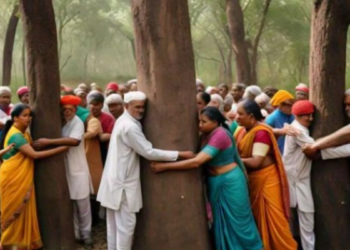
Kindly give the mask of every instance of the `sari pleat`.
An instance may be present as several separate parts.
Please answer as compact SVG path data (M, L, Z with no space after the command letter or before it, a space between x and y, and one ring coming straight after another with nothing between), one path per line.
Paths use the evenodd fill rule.
M0 170L0 188L1 210L1 244L2 250L13 249L21 250L38 249L42 247L42 245L37 217L34 184L34 163L32 159L19 152L2 163ZM8 146L8 141L11 136L17 133L22 133L13 126L6 136L4 147ZM28 134L24 135L29 144L31 140Z
M282 160L279 151L278 146L271 129L263 124L259 124L248 132L242 131L236 135L239 152L242 158L248 158L252 157L253 142L257 131L263 130L269 133L272 143L272 149L276 163L266 168L249 172L249 176L250 198L254 217L263 242L265 250L293 250L297 249L297 244L292 235L288 222L290 214L289 201L289 195L288 184Z

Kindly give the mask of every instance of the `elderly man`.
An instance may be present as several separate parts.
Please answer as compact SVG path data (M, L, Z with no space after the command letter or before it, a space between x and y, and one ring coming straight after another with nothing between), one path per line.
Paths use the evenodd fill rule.
M294 97L288 92L284 90L279 90L270 101L271 104L276 110L266 118L265 123L272 127L274 133L278 138L278 144L281 154L283 155L284 146L285 140L285 136L287 132L285 124L290 124L294 121L294 117L292 114L292 107L294 103Z
M87 106L87 99L86 99L88 94L87 90L82 88L77 88L74 90L74 94L81 99L81 102L79 106L83 108L86 108Z
M76 114L77 108L81 101L79 97L73 96L63 96L61 99L61 103L63 110L64 125L62 129L62 138L52 139L40 139L33 143L35 147L39 148L51 146L71 146L69 150L65 155L65 165L70 197L73 202L74 214L74 226L76 239L83 240L85 245L89 246L92 245L91 232L91 228L92 220L90 206L90 193L92 190L92 186L90 180L90 176L89 169L85 153L84 142L84 124Z
M275 97L274 96L278 91L278 89L276 87L268 86L266 87L265 87L263 92L269 96L271 98Z
M232 107L231 109L232 111L236 111L238 103L242 100L244 92L245 92L246 86L245 84L241 83L233 83L232 86L230 94L231 94L234 100L233 101Z
M121 96L118 94L111 94L106 98L105 103L107 106L110 113L115 119L116 120L123 114L124 110L123 100Z
M205 92L205 85L201 79L196 79L196 85L197 93Z
M322 160L341 158L350 157L350 124L329 135L316 141L314 144L308 144L304 146L304 153L310 157L314 157L318 151L321 153ZM344 99L345 109L348 117L350 118L350 89L346 90Z
M22 86L24 87L20 87L17 91L17 95L21 103L29 105L29 88L26 86Z
M127 87L128 86L131 92L137 91L137 79L131 79L133 80L129 80L127 83Z
M255 85L250 85L252 86L249 86L245 89L243 97L245 99L249 99L254 100L256 97L257 96L261 94L262 92L261 88L260 87Z
M108 250L130 250L132 246L132 242L136 223L136 215L142 207L142 202L140 178L140 156L153 161L176 161L179 157L188 158L192 157L192 152L187 152L167 151L154 149L149 141L144 136L140 122L144 114L146 98L144 93L138 91L125 94L125 112L118 120L115 125L111 139L109 151L97 199L101 202L101 205L107 208L107 232Z
M309 98L309 89L307 85L303 83L301 83L297 85L295 89L296 93L296 98L297 102L299 100L308 100Z
M128 86L124 84L120 84L119 87L118 95L119 93L122 97L124 100L124 95L130 91L130 90Z
M292 109L292 113L295 115L295 119L291 125L293 127L300 131L297 136L286 136L283 160L288 180L290 196L290 207L296 210L298 216L302 246L304 250L314 250L315 246L314 223L314 206L311 188L311 169L312 161L305 156L302 151L302 147L307 143L313 143L314 139L310 135L309 128L311 125L313 120L314 106L309 100L303 100L295 103Z

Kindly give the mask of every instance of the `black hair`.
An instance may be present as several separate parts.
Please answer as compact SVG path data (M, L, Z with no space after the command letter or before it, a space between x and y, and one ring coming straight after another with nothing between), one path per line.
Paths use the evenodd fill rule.
M205 108L201 111L201 115L204 115L208 117L210 121L215 121L221 126L228 130L230 129L226 123L227 120L221 112L216 107L212 107L210 106Z
M211 98L210 94L209 94L205 92L201 92L200 94L199 92L200 97L205 103L206 105L210 103L211 99Z
M31 108L28 105L20 103L20 104L15 105L11 113L11 120L8 120L5 125L4 129L3 129L0 141L0 150L4 149L4 144L6 136L10 129L12 127L14 122L14 118L20 116L24 110L29 109Z
M260 107L254 100L248 99L244 101L243 101L241 105L242 105L245 110L247 114L252 114L257 121L261 121L265 119L261 112L261 108Z

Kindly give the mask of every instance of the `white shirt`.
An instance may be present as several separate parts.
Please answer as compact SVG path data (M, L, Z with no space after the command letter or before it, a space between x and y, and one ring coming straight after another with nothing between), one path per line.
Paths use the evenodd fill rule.
M321 155L323 160L333 159L350 157L350 144L343 144L345 145L329 148L321 150ZM346 125L349 126L350 126L350 125Z
M306 212L314 212L314 204L311 189L310 176L312 161L306 157L306 156L302 151L302 146L308 143L313 143L314 139L310 137L308 128L305 127L295 120L291 125L299 130L300 134L296 137L286 136L284 149L283 160L284 165L288 180L290 196L290 206L294 208L297 206L301 211Z
M123 191L125 192L129 208L129 212L138 212L142 207L142 201L140 177L140 155L148 160L159 161L175 161L178 157L178 151L169 151L154 149L149 141L144 136L140 122L134 119L126 110L121 117L116 122L112 133L106 162L97 198L101 205L110 209L119 210Z
M76 115L72 120L65 124L62 130L62 137L66 137L73 138L80 141L79 145L75 147L71 147L65 155L65 161L66 173L70 195L71 200L79 200L84 199L89 196L90 192L91 186L89 169L85 153L84 144L84 124Z

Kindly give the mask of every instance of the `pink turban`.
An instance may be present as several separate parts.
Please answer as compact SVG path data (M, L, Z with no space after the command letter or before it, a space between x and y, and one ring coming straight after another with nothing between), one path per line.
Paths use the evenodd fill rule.
M29 93L29 88L26 86L22 86L24 87L20 87L17 91L17 95L20 97L28 93Z

